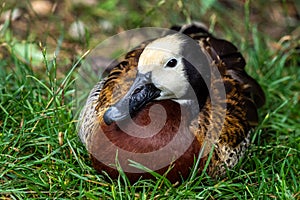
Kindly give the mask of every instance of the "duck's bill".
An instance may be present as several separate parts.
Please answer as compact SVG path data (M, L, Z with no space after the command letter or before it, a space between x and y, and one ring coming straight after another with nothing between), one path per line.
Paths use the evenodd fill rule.
M160 96L160 94L161 90L160 90L152 83L151 82L151 74L147 73L148 74L137 74L137 76L131 87L125 96L121 99L114 105L109 108L104 114L103 118L105 123L109 125L114 122L121 121L133 115L137 112L149 102L155 99Z

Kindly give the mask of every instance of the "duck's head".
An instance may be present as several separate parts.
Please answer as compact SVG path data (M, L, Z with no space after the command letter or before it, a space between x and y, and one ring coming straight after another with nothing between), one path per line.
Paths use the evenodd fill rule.
M132 85L124 97L120 99L117 103L111 106L105 113L103 117L106 124L110 124L116 121L120 121L128 117L138 111L149 102L157 100L164 100L171 99L181 104L185 104L188 102L196 102L198 107L197 110L202 107L208 96L208 88L210 76L210 64L208 58L203 52L198 44L190 38L184 35L177 33L178 34L169 35L155 40L146 46L139 58L136 77Z

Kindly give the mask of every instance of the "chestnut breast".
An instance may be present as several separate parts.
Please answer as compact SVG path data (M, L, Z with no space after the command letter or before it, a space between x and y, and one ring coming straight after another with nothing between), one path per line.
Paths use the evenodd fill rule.
M155 101L148 104L141 110L129 119L117 123L115 122L110 125L102 123L95 132L89 148L92 158L93 167L98 171L106 171L112 178L116 178L119 174L115 166L116 156L119 163L126 174L131 181L137 181L140 177L147 178L154 178L149 174L144 171L131 166L129 160L135 161L152 170L162 174L172 165L173 167L167 176L171 182L181 181L181 177L187 178L201 148L201 146L189 129L190 119L189 114L185 108L172 100L165 100L161 101ZM199 171L202 170L200 165ZM202 162L206 161L203 158Z

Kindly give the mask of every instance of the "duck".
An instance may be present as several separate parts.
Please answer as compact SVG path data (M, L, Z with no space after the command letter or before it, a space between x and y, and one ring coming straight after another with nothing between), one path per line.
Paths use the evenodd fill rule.
M90 92L79 118L78 133L81 140L89 153L93 169L102 174L107 174L110 178L116 179L123 170L130 182L135 182L141 179L155 179L154 173L164 176L173 183L185 180L191 175L193 169L198 174L205 172L212 177L222 177L240 161L250 144L250 136L259 122L257 109L265 104L265 95L260 85L245 71L246 61L237 48L229 41L215 37L202 26L196 23L185 25L171 27L172 32L163 36L144 42L126 54L123 59L110 69L108 75L96 84Z

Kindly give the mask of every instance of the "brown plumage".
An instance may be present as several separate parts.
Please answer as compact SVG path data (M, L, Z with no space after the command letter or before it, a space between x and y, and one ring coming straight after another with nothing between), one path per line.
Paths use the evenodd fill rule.
M231 168L237 163L248 147L251 128L258 124L257 107L263 106L265 99L264 94L259 84L244 71L245 60L234 45L227 41L216 38L199 26L193 24L182 27L173 27L173 29L193 39L198 49L206 55L210 75L205 78L194 75L195 71L191 70L188 62L184 61L184 57L176 57L179 52L183 54L189 53L179 35L172 36L152 41L146 42L126 55L123 61L113 68L105 79L98 83L91 92L81 114L79 124L79 135L82 141L86 145L91 157L94 168L100 172L105 171L113 178L117 177L118 171L107 163L115 164L115 156L119 150L118 160L131 181L135 181L141 178L154 178L150 174L135 169L129 165L129 160L144 162L143 157L139 158L136 154L144 154L158 151L172 142L174 146L163 153L155 154L157 160L168 160L168 165L156 167L156 163L141 163L161 174L165 173L171 164L173 167L167 176L172 182L187 178L196 158L202 153L198 171L201 172L213 146L213 153L207 171L210 176L220 176L224 175L226 167ZM161 43L174 44L176 55L168 52L157 53L149 48ZM157 59L163 60L171 55L173 60L162 66L155 67L139 66L143 63L152 64ZM189 80L198 102L195 110L194 100L190 101L187 87L183 87ZM127 133L136 129L136 125L145 128L134 136ZM159 77L165 70L169 70L167 74L178 76L176 79L172 77ZM167 115L162 114L161 110L151 109L156 105L163 106ZM180 148L187 145L183 152L176 151L176 147ZM129 104L129 111L123 111L123 106ZM129 156L123 156L122 151L130 152ZM173 154L177 159L169 158L169 154ZM156 130L156 134L151 135L152 130ZM175 89L171 90L166 89L174 86ZM165 122L162 128L160 122ZM223 88L225 92L222 99ZM134 124L130 119L131 114ZM108 158L113 156L113 160ZM179 133L180 137L176 137Z

